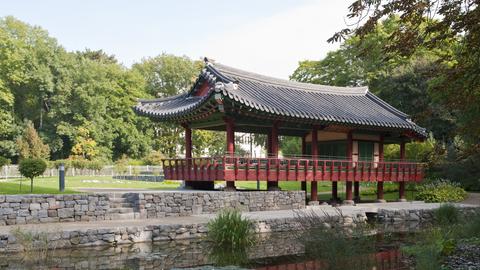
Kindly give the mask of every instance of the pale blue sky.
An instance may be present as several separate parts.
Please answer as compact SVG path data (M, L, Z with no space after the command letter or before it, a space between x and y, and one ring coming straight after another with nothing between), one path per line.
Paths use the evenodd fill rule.
M325 56L327 51L337 48L339 44L327 44L326 39L339 29L345 26L345 16L350 0L248 0L226 1L214 0L186 1L81 0L74 1L58 0L18 0L12 1L0 0L0 16L12 15L23 21L44 28L68 50L101 49L115 56L127 66L145 57L158 55L163 52L188 56L195 59L205 56L211 57L222 63L256 72L283 78L287 78L297 66L298 61L308 59L319 59Z

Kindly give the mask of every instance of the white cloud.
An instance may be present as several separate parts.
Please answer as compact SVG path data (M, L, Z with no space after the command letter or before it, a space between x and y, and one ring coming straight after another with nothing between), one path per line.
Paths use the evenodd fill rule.
M256 21L246 22L240 27L218 36L210 37L200 45L199 51L205 56L211 57L221 63L250 71L287 79L297 67L299 61L309 59L320 59L325 56L328 51L338 48L339 44L330 44L325 41L336 31L345 27L344 17L347 12L347 8L351 0L335 1L323 1L309 2L302 6Z

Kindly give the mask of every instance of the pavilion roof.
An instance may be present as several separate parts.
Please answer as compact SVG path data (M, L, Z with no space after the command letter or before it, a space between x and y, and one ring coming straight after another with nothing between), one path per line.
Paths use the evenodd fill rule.
M321 124L353 125L365 128L372 127L387 129L399 129L413 132L417 137L426 137L426 131L411 121L408 115L396 109L370 92L367 87L339 87L296 82L274 78L245 71L223 65L206 61L205 67L190 92L166 98L147 100L140 100L134 109L138 113L162 121L170 121L179 122L193 115L207 104L211 105L213 101L221 99L235 104L250 111L278 117L293 121L301 120ZM198 96L200 87L205 81L210 85L209 90Z

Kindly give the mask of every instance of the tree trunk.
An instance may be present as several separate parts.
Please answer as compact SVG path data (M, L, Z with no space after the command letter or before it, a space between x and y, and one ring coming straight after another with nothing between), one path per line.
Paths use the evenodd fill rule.
M33 193L33 178L29 179L31 180L31 188L30 192Z

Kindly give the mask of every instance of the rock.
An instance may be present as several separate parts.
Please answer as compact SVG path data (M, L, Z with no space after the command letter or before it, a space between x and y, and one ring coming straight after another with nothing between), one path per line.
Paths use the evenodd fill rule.
M58 212L58 217L63 218L69 218L74 216L74 209L72 208L63 208L56 210L58 211L57 214Z
M39 210L41 209L41 205L38 203L31 203L29 207L30 210Z

